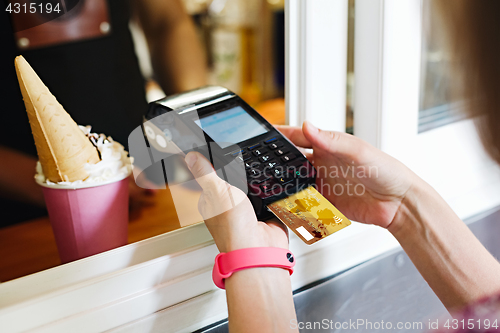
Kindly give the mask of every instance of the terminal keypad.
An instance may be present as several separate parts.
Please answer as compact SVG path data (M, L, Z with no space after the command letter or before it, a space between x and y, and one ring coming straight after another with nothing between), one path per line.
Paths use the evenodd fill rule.
M291 183L295 180L308 177L312 166L303 159L299 159L295 154L291 153L291 144L275 138L270 138L258 143L257 143L233 153L233 155L238 157L244 163L248 176L247 180L250 185L257 186L265 196L274 195L279 194L283 189L281 185L285 185Z

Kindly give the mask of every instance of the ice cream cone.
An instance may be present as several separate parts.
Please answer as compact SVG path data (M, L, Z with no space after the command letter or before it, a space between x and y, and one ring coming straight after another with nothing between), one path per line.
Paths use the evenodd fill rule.
M44 173L48 180L55 182L84 180L89 176L84 167L86 163L95 164L100 160L97 150L70 116L58 102L28 63L21 55L15 58L16 71L29 119L39 159Z

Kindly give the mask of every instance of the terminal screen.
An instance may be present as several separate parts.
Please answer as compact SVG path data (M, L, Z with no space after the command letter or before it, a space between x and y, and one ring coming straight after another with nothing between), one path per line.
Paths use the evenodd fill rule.
M208 115L197 120L194 122L222 148L225 148L233 144L239 143L267 132L267 129L249 114L240 106L239 106L217 113Z

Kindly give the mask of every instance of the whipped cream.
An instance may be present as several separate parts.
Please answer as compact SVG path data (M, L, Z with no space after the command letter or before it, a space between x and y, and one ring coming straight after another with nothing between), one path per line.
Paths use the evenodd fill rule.
M125 178L131 174L133 166L133 158L128 156L128 153L121 144L115 141L111 137L101 134L91 133L91 126L78 126L99 151L101 159L97 164L85 164L84 168L89 175L88 179L71 182L61 182L55 183L48 180L44 174L40 162L37 162L35 179L37 183L43 186L61 188L82 188L102 185L120 180Z

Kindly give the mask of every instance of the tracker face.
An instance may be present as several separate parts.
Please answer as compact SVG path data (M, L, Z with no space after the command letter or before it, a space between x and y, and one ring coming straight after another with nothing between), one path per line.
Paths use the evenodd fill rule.
M185 154L191 151L198 151L210 160L219 176L232 185L239 188L247 194L259 219L269 218L273 215L267 210L266 205L295 193L314 183L316 174L315 169L299 150L257 112L235 94L225 88L209 86L166 98L150 103L143 129L148 144L156 149L159 157L171 154Z

